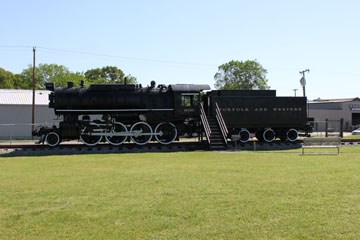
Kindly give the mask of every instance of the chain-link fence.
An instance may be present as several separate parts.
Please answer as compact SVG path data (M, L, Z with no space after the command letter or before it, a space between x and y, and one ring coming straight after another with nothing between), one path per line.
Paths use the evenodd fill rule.
M313 128L313 132L311 134L312 137L325 137L336 136L343 137L343 119L338 119L340 120L335 120L315 121L311 121L310 123Z
M0 124L0 139L2 142L7 141L11 142L15 141L24 140L29 140L38 139L36 136L35 139L32 135L33 124L14 124L8 123L10 124ZM38 123L34 124L34 129L38 129L41 126L46 126L51 127L49 126L58 125L55 123L50 123L44 122L46 123Z

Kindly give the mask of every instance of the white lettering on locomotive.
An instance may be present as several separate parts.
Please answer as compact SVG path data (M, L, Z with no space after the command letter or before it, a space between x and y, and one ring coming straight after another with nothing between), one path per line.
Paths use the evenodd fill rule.
M303 108L299 107L285 107L287 108L280 107L270 108L270 109L266 107L258 107L256 108L248 110L250 109L248 108L220 108L221 112L252 112L250 111L259 112L267 112L272 110L274 112L301 112Z
M236 107L238 108L220 108L221 112L249 112L249 108L242 108Z

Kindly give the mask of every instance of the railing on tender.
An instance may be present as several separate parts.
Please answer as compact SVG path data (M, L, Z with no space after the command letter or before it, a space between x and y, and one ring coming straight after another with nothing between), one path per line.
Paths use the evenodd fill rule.
M204 128L205 133L209 144L210 144L210 137L211 131L210 126L207 119L203 106L203 103L200 103L200 115L202 124Z
M216 107L216 118L220 127L222 135L226 144L227 144L227 140L228 130L226 126L225 122L223 118L219 107L217 103L215 103Z

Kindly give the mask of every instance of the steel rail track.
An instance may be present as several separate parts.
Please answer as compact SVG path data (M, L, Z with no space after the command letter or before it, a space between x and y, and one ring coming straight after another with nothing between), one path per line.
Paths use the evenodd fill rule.
M25 156L38 155L56 155L79 154L90 154L113 153L133 153L156 152L196 151L197 150L211 150L206 142L176 142L166 145L155 143L151 143L144 145L139 145L131 143L127 143L117 146L105 143L102 143L95 146L88 146L81 143L67 142L55 147L51 147L45 144L25 143L14 143L8 144L4 143L0 144L0 155L4 156L19 155ZM250 141L246 143L242 143L231 141L229 142L225 151L242 150L280 150L301 148L302 140L298 140L294 142L282 141L278 140L270 143L255 141ZM360 139L343 139L341 146L360 146Z
M53 147L43 144L21 144L23 143L15 144L0 144L0 155L19 155L23 156L40 155L57 155L80 154L91 154L114 153L132 153L155 152L167 152L184 151L205 150L206 146L201 142L176 142L171 144L165 145L157 143L151 143L144 145L139 145L131 143L127 143L117 146L109 144L99 144L95 146L88 146L81 143L64 143L55 147Z
M75 148L73 147L82 148L116 148L121 149L126 148L131 149L152 148L162 146L167 146L157 143L151 143L144 145L139 145L131 143L127 143L117 146L112 145L107 143L102 143L95 146L87 146L80 142L65 142L58 146L54 147L47 146L46 144L26 143L18 142L6 143L7 142L0 144L0 149L22 148L35 149L33 148L45 149L49 148L50 149L62 148L60 149L69 148ZM290 142L277 140L270 143L264 142L255 141L251 141L244 143L237 142L236 144L240 146L245 146L249 145L251 146L255 143L260 146L267 146L283 144L284 145L294 145L303 143L303 140L298 140L294 142ZM201 147L206 149L205 142L188 142L184 141L182 142L174 142L170 144L170 148L174 147L178 147L178 145L192 145L196 147ZM342 145L356 145L360 144L360 139L342 139L341 142ZM228 145L230 148L236 143L234 141L230 141Z

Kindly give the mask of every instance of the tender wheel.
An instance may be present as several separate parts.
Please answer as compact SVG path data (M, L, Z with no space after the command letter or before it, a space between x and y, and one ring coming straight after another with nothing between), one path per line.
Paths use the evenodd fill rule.
M130 131L133 135L130 137L133 142L139 145L144 145L151 141L152 135L153 132L151 127L148 123L144 122L137 122L131 127Z
M116 136L108 136L106 135L105 137L107 141L108 142L113 145L120 145L126 141L127 139L127 133L128 135L127 127L123 124L119 122L114 122L114 124L111 128L107 133L113 134ZM118 136L114 134L124 133L126 135L122 136Z
M162 122L157 125L155 129L155 137L158 142L162 144L169 144L173 142L176 139L177 135L177 131L176 127L173 123L169 122Z
M287 135L287 140L291 142L293 142L297 140L298 136L298 131L295 129L289 129L287 132L286 137Z
M250 138L250 132L246 129L242 129L241 131L240 129L239 136L240 134L240 139L239 141L243 143L248 142Z
M47 134L45 140L46 144L52 147L53 147L57 146L60 142L60 136L55 132L51 132Z
M102 135L97 135L100 134L102 130L96 127L92 127L86 126L81 132L80 139L85 145L90 146L94 146L98 144L102 139ZM98 134L96 135L93 134Z
M263 138L266 142L270 143L270 142L274 141L275 137L275 132L271 129L266 129L263 134Z

